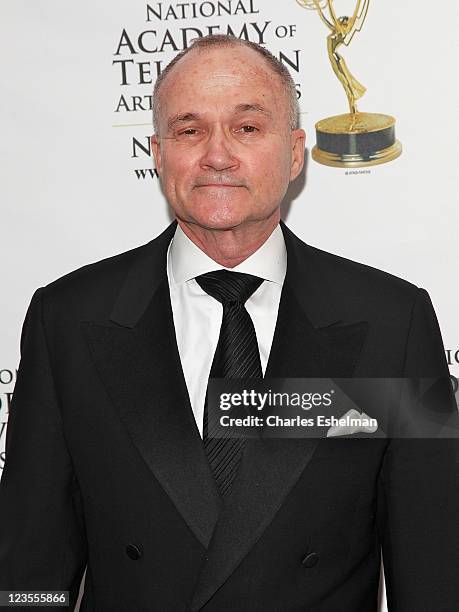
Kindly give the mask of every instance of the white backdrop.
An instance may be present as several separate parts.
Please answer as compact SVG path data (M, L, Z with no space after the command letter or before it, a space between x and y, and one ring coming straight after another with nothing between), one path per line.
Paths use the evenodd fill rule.
M154 173L147 143L152 130L149 98L156 73L196 35L229 32L263 43L289 66L300 93L301 119L312 148L316 120L348 111L345 95L332 71L326 52L326 30L316 13L301 9L294 0L216 0L179 3L111 0L69 2L64 0L0 0L0 55L2 59L1 134L1 231L0 474L4 463L4 444L9 405L19 359L19 334L32 291L75 268L147 242L164 228L171 218ZM459 216L455 186L459 98L456 57L452 52L449 23L458 23L459 5L453 0L427 5L414 0L372 0L366 24L345 53L351 70L369 90L359 104L362 111L387 113L397 117L397 131L405 149L401 159L355 175L309 162L306 173L291 188L282 211L289 226L308 243L401 276L428 290L436 308L453 376L459 376L459 326L454 315L459 309L459 296L455 285L456 239ZM335 0L337 9L348 15L356 0Z

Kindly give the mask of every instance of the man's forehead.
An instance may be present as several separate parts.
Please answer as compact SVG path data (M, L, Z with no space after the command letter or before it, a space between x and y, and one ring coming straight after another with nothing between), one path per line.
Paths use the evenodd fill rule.
M268 119L273 119L273 114L271 110L261 103L253 101L251 102L242 102L224 109L214 109L221 114L227 114L228 116L246 113L253 113ZM203 120L210 117L210 113L202 110L203 109L192 109L171 114L167 119L167 125L170 130L178 124L187 123L185 122Z
M285 103L282 84L278 75L256 51L242 47L226 47L215 49L207 49L192 51L175 66L165 81L161 95L162 115L169 127L174 123L210 116L228 116L243 112L252 112L272 118L283 112ZM241 58L242 53L244 61L234 61Z

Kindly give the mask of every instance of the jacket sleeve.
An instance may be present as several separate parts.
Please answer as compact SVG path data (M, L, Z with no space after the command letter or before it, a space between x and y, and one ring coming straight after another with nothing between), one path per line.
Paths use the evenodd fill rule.
M86 562L87 554L83 515L80 502L78 485L65 441L58 399L55 388L46 337L43 313L43 287L34 293L26 315L21 334L21 356L16 384L14 389L6 435L6 460L0 484L0 590L7 591L13 590L70 591L70 606L61 609L73 611ZM14 610L29 608L15 606ZM52 611L61 608L49 607Z
M441 610L445 612L456 612L459 602L459 440L452 437L431 439L391 439L387 448L378 483L377 524L382 547L387 599L389 612L418 612L422 610ZM440 398L442 415L448 415L452 424L458 420L458 415L438 323L428 293L420 288L413 307L411 321L407 336L403 377L443 377L444 388L436 397Z

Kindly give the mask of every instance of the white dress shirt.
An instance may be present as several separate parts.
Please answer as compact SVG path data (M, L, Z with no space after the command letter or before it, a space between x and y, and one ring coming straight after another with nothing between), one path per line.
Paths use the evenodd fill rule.
M178 224L174 236L168 248L167 259L167 272L176 337L180 358L192 408L198 429L202 438L204 404L209 375L220 332L223 312L223 305L205 292L195 280L195 277L208 272L223 269L255 275L265 280L247 301L245 305L254 325L258 343L263 374L266 368L273 338L282 288L286 272L287 256L282 230L278 225L263 245L253 254L234 268L225 268L212 259L190 240Z

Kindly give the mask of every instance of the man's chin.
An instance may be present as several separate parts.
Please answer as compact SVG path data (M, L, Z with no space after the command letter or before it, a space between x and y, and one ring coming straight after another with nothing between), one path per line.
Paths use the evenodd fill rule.
M203 228L211 230L230 230L250 221L251 217L247 214L247 210L240 206L239 211L236 207L217 209L214 207L206 207L201 210L195 208L192 212L191 222L196 224Z
M203 218L194 219L192 222L197 225L204 229L211 230L220 231L231 230L236 228L249 221L245 218L222 218L209 218L205 217Z

